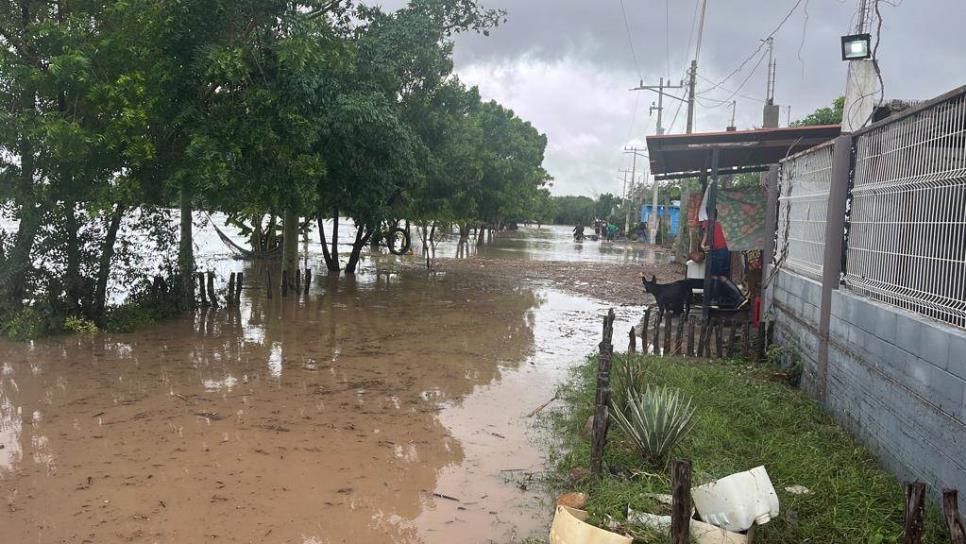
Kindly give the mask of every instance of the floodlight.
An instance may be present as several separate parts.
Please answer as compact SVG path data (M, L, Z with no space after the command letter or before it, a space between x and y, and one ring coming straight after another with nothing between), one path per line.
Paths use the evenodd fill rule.
M859 34L844 36L841 38L842 50L842 60L857 60L866 59L871 56L871 36L867 33Z

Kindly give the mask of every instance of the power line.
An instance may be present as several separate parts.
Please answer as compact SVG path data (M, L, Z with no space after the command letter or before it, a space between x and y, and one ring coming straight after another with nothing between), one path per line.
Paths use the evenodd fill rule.
M666 76L670 82L670 0L666 0L666 31L665 35L666 39L665 49L666 55Z
M626 33L631 54L639 77L644 78L639 64L633 42L632 35L624 3L624 0L619 0L624 23Z
M760 42L757 48L723 79L710 89L709 91L719 87L744 69L744 67L758 55L766 44L767 39L773 37L784 25L805 0L797 0L792 7L775 28L764 38Z

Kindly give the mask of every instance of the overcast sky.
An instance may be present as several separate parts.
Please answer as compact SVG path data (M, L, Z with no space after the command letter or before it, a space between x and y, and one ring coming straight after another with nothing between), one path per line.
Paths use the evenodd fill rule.
M549 141L545 165L554 179L553 194L595 194L621 191L617 170L630 167L630 156L621 152L625 145L643 144L643 136L654 133L656 116L649 116L648 108L656 97L652 92L628 92L643 78L646 84L656 84L661 75L679 83L692 54L688 48L697 0L625 0L627 28L619 0L480 0L485 6L507 10L508 21L488 36L466 35L456 38L456 70L462 81L479 87L483 97L498 100L547 134ZM737 99L736 125L740 129L760 126L765 85L765 61L752 75L758 56L718 89L713 86L740 65L778 25L800 0L708 0L704 37L700 55L696 131L721 131L730 123L731 107L719 105L748 78ZM887 98L927 99L966 83L966 36L961 27L966 14L966 0L890 0L891 5L880 2L883 23L878 54ZM846 66L840 59L840 37L855 28L858 0L803 0L775 36L775 57L777 61L776 103L783 105L781 123L786 125L786 106L790 105L793 121L844 94ZM677 101L666 100L665 127L676 117ZM683 132L686 108L682 108L669 132ZM399 7L405 0L383 0L385 8Z

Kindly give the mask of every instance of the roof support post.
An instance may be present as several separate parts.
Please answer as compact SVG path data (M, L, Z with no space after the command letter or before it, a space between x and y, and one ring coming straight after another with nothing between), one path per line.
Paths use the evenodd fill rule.
M705 268L703 294L703 301L704 315L706 322L710 317L710 303L713 296L711 271L710 268L710 254L713 249L714 231L716 216L716 191L718 179L719 155L720 151L718 147L714 147L711 152L711 174L712 180L708 197L707 210L708 218L706 230L706 235L709 241L708 248L705 259ZM707 185L706 177L704 185Z

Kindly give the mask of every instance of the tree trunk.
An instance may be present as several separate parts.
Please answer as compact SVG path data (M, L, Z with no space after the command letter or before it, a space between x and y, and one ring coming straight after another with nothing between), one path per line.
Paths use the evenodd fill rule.
M262 226L263 214L256 214L252 216L252 231L250 243L252 251L258 254L264 251L263 242L263 230Z
M181 306L186 309L194 306L194 274L195 266L193 252L193 226L192 222L193 210L191 203L191 198L187 186L182 186L180 197L180 232L178 262L178 267L181 283Z
M359 262L362 249L367 243L373 232L363 225L357 225L356 235L351 254L345 269L346 274L355 274L358 263Z
M111 265L114 254L114 248L119 228L126 208L118 202L110 217L106 235L101 250L95 295L94 308L94 318L99 321L103 318L106 305L106 290L110 274ZM193 286L193 277L189 275L189 283Z
M337 206L333 210L333 229L331 245L331 255L336 267L333 271L338 272L339 270L339 255L338 251L339 231L339 210Z
M80 276L80 250L78 236L79 226L75 212L75 202L66 202L64 212L66 231L66 252L65 283L66 307L68 314L76 316L80 315L80 303L82 287L82 280Z
M322 247L323 255L327 269L332 272L338 272L340 268L338 261L333 258L328 246L324 231L324 225L322 216L320 213L317 217L318 228L319 230L320 243Z
M291 208L284 211L283 224L283 237L282 270L283 276L293 276L298 266L298 217Z
M20 213L20 221L15 240L5 263L5 271L0 276L0 281L4 282L5 297L13 310L22 306L26 291L26 283L28 272L31 267L30 255L41 221L41 213L36 206L36 196L34 192L34 184L35 162L32 142L22 136L18 144L20 159L20 170L17 181L17 193L15 198L19 201ZM33 87L22 88L20 109L24 114L35 111L35 97ZM22 8L23 33L26 34L31 15L25 2Z
M476 244L478 247L483 245L485 237L486 232L485 225L481 224L477 230L477 240Z

